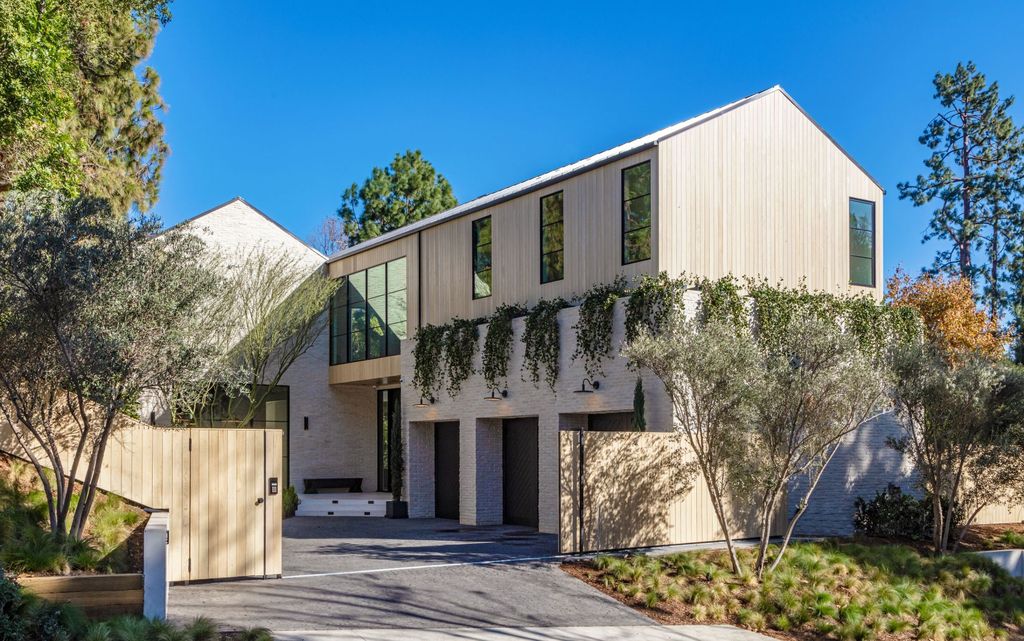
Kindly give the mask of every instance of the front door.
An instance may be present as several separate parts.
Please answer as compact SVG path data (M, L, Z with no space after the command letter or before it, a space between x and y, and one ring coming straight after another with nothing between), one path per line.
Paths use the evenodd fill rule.
M391 483L390 444L393 440L390 433L394 429L400 429L398 422L398 413L400 405L400 389L383 389L377 391L377 492L391 492Z
M538 418L529 418L507 419L503 421L503 519L505 523L538 528Z
M436 518L459 519L459 422L440 422L435 424L435 514Z

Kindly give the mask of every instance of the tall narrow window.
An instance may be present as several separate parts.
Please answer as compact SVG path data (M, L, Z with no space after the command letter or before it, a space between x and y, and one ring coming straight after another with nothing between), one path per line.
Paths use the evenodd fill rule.
M541 224L540 233L541 255L541 283L547 283L564 279L564 229L563 206L563 191L559 192L541 198Z
M331 302L330 311L330 361L332 365L400 354L400 341L407 337L407 295L406 258L402 257L340 278L340 285Z
M473 268L473 298L476 299L490 296L492 289L492 254L491 250L492 234L491 217L487 216L473 221L472 226L472 234L473 250L472 254Z
M850 235L849 242L850 264L850 284L871 287L875 287L875 203L868 201L850 198L849 205L849 215Z
M622 173L622 263L626 264L651 259L651 169L650 160L624 169Z

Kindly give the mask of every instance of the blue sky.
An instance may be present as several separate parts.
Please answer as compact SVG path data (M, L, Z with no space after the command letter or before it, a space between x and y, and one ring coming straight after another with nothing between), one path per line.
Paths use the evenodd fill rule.
M158 37L151 63L161 74L170 154L156 212L170 225L240 194L303 238L337 208L343 189L407 148L419 148L450 181L460 202L504 187L776 84L780 84L886 187L885 258L887 274L899 264L914 272L931 262L935 247L920 244L928 213L898 199L896 183L916 177L926 153L916 140L936 108L931 81L935 71L952 71L957 61L971 59L1008 94L1024 95L1024 2L969 2L933 2L529 3L376 3L176 0L173 20ZM1013 109L1018 123L1024 123L1024 102Z

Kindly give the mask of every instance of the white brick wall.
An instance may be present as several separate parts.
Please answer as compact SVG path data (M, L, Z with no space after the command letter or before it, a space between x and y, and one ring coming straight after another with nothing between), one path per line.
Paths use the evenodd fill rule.
M893 414L886 414L856 430L847 437L829 465L810 500L808 511L798 521L796 533L800 535L825 535L840 536L853 534L854 501L858 496L870 500L879 491L885 489L888 483L893 483L908 491L914 492L912 462L886 444L887 437L901 437L903 431ZM790 488L788 517L794 512L799 498L806 490L806 479L801 479Z
M624 359L617 356L604 364L605 374L599 378L601 386L597 392L586 394L575 393L585 376L582 363L570 361L575 345L575 332L572 328L578 318L578 308L564 309L559 315L562 343L559 380L553 393L542 380L538 387L521 380L520 370L524 347L521 341L524 319L518 319L512 323L516 338L510 363L507 398L497 401L483 400L490 394L480 374L474 374L463 384L461 393L452 400L443 389L438 394L434 404L424 408L413 407L420 397L411 385L405 384L403 392L403 414L408 436L407 488L411 516L433 516L433 446L431 424L435 421L460 421L460 520L465 524L501 523L501 418L538 417L538 455L539 529L544 532L558 532L558 426L585 425L585 414L605 412L631 412L636 374L626 368ZM671 405L660 380L648 372L644 376L648 430L670 430ZM412 340L402 344L402 380L413 380ZM621 301L616 309L613 342L615 354L623 338L624 311ZM479 369L486 326L481 326L480 344L474 368ZM429 470L418 468L429 463Z

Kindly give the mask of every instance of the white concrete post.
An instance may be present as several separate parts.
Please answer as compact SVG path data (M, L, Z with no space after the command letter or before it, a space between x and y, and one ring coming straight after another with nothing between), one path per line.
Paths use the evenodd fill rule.
M169 543L169 514L165 512L152 512L144 531L144 600L143 613L147 618L164 620L166 616L168 593L167 568L167 551Z

